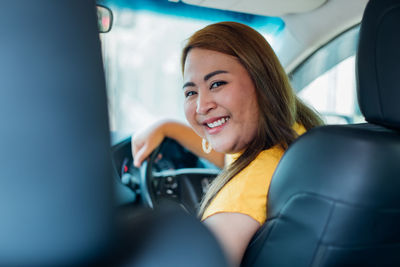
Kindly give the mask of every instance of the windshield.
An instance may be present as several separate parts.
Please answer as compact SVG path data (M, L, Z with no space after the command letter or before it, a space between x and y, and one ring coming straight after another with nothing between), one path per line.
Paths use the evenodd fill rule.
M182 80L180 61L180 54L186 39L197 30L209 24L220 21L235 21L245 23L261 32L274 48L277 38L284 28L284 22L278 18L252 15L191 6L184 3L164 0L114 1L99 2L110 7L114 14L114 23L113 28L108 34L101 34L102 45L107 84L111 131L131 133L163 118L172 118L184 122Z

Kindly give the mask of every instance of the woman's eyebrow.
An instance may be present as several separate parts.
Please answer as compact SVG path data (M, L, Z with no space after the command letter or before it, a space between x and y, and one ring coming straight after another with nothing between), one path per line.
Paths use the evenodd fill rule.
M224 73L228 73L228 71L222 70L218 70L214 71L204 76L204 81L206 81L210 79L212 77L219 74ZM183 88L190 86L194 86L196 85L192 82L187 82L183 85L182 89Z
M206 81L210 79L212 77L218 74L224 73L228 73L228 71L222 70L218 70L214 71L204 76L204 81Z
M192 82L186 82L183 86L182 88L184 89L185 87L194 86L196 85Z

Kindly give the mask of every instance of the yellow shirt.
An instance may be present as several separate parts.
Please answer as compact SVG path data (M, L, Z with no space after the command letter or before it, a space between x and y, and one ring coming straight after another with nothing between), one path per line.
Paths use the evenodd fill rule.
M227 212L232 212L245 214L253 218L261 224L265 222L266 218L267 194L273 174L280 160L283 155L284 151L281 147L277 145L267 150L262 151L251 163L228 182L217 194L206 209L201 220L204 220L210 216L218 213ZM300 135L306 131L304 127L296 123L293 128ZM239 156L233 153L231 161L228 164L234 160Z

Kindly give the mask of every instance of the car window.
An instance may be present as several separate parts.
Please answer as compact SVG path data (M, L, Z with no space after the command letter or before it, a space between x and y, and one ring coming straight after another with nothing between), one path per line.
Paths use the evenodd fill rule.
M358 106L356 94L355 65L355 57L358 41L359 26L356 26L335 38L319 49L295 69L290 75L292 84L300 98L310 105L320 113L327 124L340 124L355 123L364 121Z
M111 131L130 133L162 118L173 118L181 121L185 121L183 110L182 76L180 66L180 53L186 39L197 30L209 24L219 21L238 21L249 25L260 31L273 46L275 37L284 29L284 22L278 18L252 15L192 6L179 2L143 0L144 1L117 1L101 2L111 8L114 14L114 23L113 28L108 34L101 34L102 46L108 92Z
M245 23L255 28L263 34L275 50L279 48L280 38L285 26L283 21L279 18L259 16L192 6L168 1L114 1L101 1L112 8L114 15L114 25L111 32L101 35L108 93L111 131L131 133L162 118L173 118L184 122L183 106L182 79L180 67L180 53L186 38L194 32L208 24L219 21L230 20ZM293 86L298 96L320 113L327 124L362 122L363 118L358 107L355 89L355 56L357 47L359 27L356 26L333 39L315 52L289 74Z

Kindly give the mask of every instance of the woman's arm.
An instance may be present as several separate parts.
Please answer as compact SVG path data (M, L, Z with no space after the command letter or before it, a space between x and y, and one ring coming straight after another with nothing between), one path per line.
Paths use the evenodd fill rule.
M214 214L203 221L205 224L214 234L224 250L231 265L236 267L240 266L244 253L251 239L260 226L259 222L247 215L239 213L231 213L226 212Z
M221 168L224 166L224 154L213 150L208 154L204 153L202 149L202 139L188 126L182 123L174 121L161 121L140 132L132 137L132 153L134 156L134 166L139 167L142 163L158 145L160 145L164 138L167 137L172 138L198 156L206 159Z

